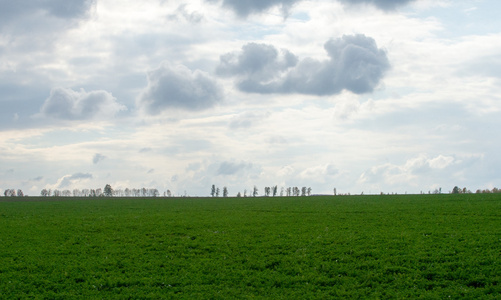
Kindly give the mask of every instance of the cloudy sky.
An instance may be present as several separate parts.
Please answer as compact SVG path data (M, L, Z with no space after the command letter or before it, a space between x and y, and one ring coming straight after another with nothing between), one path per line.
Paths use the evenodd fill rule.
M103 188L106 183L115 188L157 188L162 193L168 189L177 195L209 195L211 185L227 186L231 196L257 185L261 195L265 186L308 186L316 193L332 193L334 187L339 193L426 192L440 188L447 193L456 185L474 190L501 186L501 138L501 22L498 16L501 2L496 0L309 0L242 1L238 0L150 1L124 0L0 0L0 190L11 188L22 189L27 195L39 195L42 188L61 189Z

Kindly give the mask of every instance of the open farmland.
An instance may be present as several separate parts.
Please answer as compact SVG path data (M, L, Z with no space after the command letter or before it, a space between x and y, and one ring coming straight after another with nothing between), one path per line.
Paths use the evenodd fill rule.
M0 202L0 292L3 298L153 298L319 298L414 298L439 299L460 297L494 299L501 296L501 194L421 195L251 198L86 198L46 198L42 201ZM43 200L30 196L29 200Z

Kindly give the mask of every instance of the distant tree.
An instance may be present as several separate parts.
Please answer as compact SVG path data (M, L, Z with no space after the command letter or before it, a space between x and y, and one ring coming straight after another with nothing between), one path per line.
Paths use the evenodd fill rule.
M16 195L16 190L14 189L6 189L4 192L4 196L9 197L15 197Z
M242 197L241 193L239 191L236 196L237 197Z
M213 184L211 188L211 196L214 197L215 197L216 192L216 188L214 184Z
M17 192L17 196L20 197L24 197L24 193L23 192L21 189L18 189Z
M217 187L216 190L216 197L219 197L220 191L219 187Z
M53 192L53 196L56 197L60 197L61 196L61 192L57 189L56 188Z
M104 188L104 192L103 193L105 197L112 197L113 195L113 190L110 184L106 184Z
M281 197L284 196L284 187L281 187L280 195Z
M335 187L333 190L334 195L337 195L337 190Z
M312 188L310 187L308 187L306 192L307 194L307 196L311 196L311 194Z
M167 197L172 197L172 194L170 190L168 188L167 193Z
M43 190L42 188L40 195L43 197L47 197L48 195L48 190L44 188Z
M457 186L455 186L452 191L453 194L457 194L461 193L461 191L459 187Z
M228 190L226 186L224 187L223 188L223 197L228 197Z
M265 187L264 190L264 194L266 197L270 195L270 189L271 191L270 187Z
M258 189L255 185L253 188L252 196L255 197L258 195Z
M307 192L307 188L306 187L302 187L301 190L301 196L306 196Z
M248 190L244 189L244 193L243 196L246 197L247 197L247 191Z
M277 194L278 192L278 186L276 185L272 187L272 192L274 198Z

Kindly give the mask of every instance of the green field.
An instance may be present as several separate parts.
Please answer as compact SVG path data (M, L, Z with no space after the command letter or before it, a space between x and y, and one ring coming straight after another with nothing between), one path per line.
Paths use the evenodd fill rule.
M0 202L0 299L30 298L69 299L77 298L134 299L188 298L193 299L243 298L294 299L357 298L386 299L391 298L456 299L460 298L501 299L501 194L424 195L246 198L78 198L46 198L41 201ZM42 200L31 196L28 200Z

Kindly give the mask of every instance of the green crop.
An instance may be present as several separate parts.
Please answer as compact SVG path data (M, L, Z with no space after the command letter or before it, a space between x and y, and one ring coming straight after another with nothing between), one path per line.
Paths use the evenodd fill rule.
M202 299L236 298L285 299L365 298L378 299L449 299L468 298L499 299L501 292L501 194L424 195L244 198L50 198L43 201L0 202L0 299L32 298L63 299L160 299L179 298ZM28 200L43 200L32 197Z

